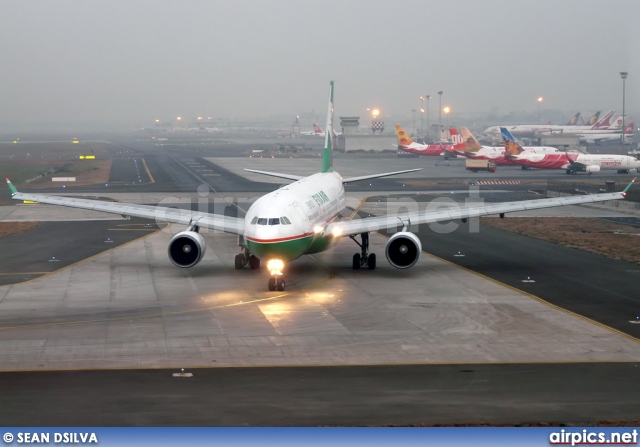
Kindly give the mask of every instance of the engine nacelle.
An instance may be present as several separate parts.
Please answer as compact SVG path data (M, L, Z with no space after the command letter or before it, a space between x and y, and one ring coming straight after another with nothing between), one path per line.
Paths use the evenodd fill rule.
M171 239L168 248L168 254L171 261L177 266L183 268L187 268L192 267L199 263L203 257L206 249L206 245L203 237L198 232L186 230L177 234Z
M415 234L408 232L398 232L391 237L386 245L385 252L388 262L393 266L400 269L404 269L412 267L418 260L422 249L420 240Z
M588 165L587 167L586 165L585 171L588 173L595 173L600 172L601 169L599 165Z

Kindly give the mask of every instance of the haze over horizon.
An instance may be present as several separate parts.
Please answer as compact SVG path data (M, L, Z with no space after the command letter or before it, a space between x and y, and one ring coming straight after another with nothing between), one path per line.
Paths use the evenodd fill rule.
M640 57L636 56L640 30L633 20L640 15L640 2L629 0L603 2L595 0L541 0L526 2L488 0L483 2L402 0L397 2L338 1L304 2L290 0L262 1L99 1L62 0L54 2L2 2L0 12L6 21L0 32L4 70L0 75L4 90L0 127L51 122L66 124L87 122L148 123L177 116L249 117L299 114L313 110L324 113L329 80L336 81L335 114L365 116L367 107L379 107L383 115L406 116L420 106L419 95L431 94L431 116L437 115L439 90L444 91L441 104L451 106L453 113L537 111L537 97L544 97L542 108L568 111L610 109L622 110L622 83L619 71L629 71L626 83L626 109L629 119L640 116Z

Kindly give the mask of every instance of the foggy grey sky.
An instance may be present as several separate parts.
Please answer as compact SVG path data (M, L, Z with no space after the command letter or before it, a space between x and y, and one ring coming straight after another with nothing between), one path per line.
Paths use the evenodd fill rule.
M0 29L2 68L0 78L3 91L0 124L50 122L73 123L89 121L152 123L154 119L181 116L247 117L267 115L293 115L310 111L324 112L329 80L336 81L335 114L364 116L366 107L380 107L384 115L404 116L419 105L418 95L431 94L431 117L437 114L437 90L444 90L443 105L451 106L454 113L487 111L496 106L500 112L537 110L536 97L544 96L543 108L567 110L622 109L622 83L618 72L627 70L627 114L638 116L640 109L640 32L637 22L640 15L640 1L634 0L489 0L473 2L453 0L359 1L286 0L250 1L108 1L60 0L56 1L7 1L0 4L3 25Z

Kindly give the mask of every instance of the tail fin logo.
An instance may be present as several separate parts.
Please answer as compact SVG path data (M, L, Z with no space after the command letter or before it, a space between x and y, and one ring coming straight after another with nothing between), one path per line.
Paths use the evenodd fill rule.
M452 136L451 134L451 139L454 145L459 145L464 144L464 140L462 136L458 134L453 134Z
M407 138L406 133L402 130L398 132L398 139L401 145L408 145L410 144L410 140Z
M510 141L505 139L504 141L505 151L508 155L519 155L520 151L518 142Z

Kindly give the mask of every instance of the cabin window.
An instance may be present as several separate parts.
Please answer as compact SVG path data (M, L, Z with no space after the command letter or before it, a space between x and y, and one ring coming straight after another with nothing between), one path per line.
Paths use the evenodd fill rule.
M268 220L268 224L271 225L279 225L280 223L280 219L278 218L269 218Z

